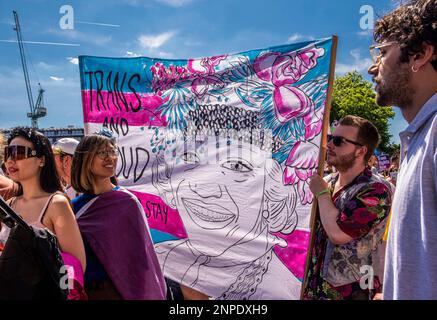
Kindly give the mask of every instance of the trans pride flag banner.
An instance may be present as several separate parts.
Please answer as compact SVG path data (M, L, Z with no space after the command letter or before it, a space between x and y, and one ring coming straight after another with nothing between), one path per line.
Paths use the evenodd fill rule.
M299 299L309 238L310 211L313 197L309 189L309 177L317 171L320 144L328 85L329 70L333 38L197 59L177 60L145 58L113 58L81 56L79 60L85 132L93 133L105 126L116 135L120 153L116 173L121 184L138 196L145 210L160 263L166 277L217 299Z

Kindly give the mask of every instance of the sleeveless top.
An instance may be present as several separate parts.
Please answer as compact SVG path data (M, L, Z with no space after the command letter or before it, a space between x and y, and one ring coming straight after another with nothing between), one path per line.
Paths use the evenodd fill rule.
M39 213L38 219L32 222L28 223L30 225L34 227L41 228L46 228L43 224L42 222L43 220L48 207L52 199L56 194L60 194L65 195L61 192L59 191L50 195L47 201L43 207L40 214ZM9 236L10 230L10 228L5 225L1 223L0 236L0 252L1 254L1 250L4 246ZM15 201L17 197L12 197L9 202L9 206L13 207L12 206Z

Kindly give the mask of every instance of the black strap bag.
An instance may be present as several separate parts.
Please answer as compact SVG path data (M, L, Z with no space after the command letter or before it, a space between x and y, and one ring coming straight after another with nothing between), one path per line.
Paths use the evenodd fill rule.
M64 265L56 237L47 229L36 228L28 225L21 217L10 208L4 200L0 197L0 221L11 228L10 233L0 258L0 300L66 300L68 295L68 286L62 285L63 269L60 268Z

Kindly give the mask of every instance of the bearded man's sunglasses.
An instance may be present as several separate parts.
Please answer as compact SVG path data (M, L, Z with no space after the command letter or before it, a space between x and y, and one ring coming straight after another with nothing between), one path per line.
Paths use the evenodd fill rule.
M339 147L344 143L349 143L360 146L362 146L364 145L355 141L350 140L341 136L329 135L327 136L327 140L328 144L332 139L334 146Z

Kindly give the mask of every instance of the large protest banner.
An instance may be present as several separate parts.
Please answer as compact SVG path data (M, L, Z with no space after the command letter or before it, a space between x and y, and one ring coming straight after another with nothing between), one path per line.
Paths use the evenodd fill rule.
M310 216L313 197L309 189L309 177L318 170L320 144L328 89L328 78L334 72L330 66L334 38L319 40L206 58L182 60L143 58L114 58L83 56L79 58L85 133L93 133L105 127L116 135L120 153L116 173L120 184L138 196L145 210L160 263L166 277L218 299L299 299L309 238Z

